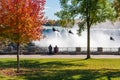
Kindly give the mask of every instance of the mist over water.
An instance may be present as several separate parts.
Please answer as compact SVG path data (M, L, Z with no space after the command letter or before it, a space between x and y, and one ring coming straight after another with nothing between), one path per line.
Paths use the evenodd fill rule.
M81 33L81 35L80 37L77 33L78 28L76 27L74 27L70 29L58 27L52 27L51 26L49 27L44 27L45 29L44 28L43 34L45 37L46 38L39 40L41 41L34 41L35 44L40 47L47 47L51 44L54 47L56 45L60 47L87 47L87 32L86 30ZM90 33L90 46L93 47L120 47L120 29L116 28L113 28L114 25L113 24L112 28L103 28L95 27L91 28ZM54 32L53 28L56 30ZM106 24L105 24L106 26L108 25Z

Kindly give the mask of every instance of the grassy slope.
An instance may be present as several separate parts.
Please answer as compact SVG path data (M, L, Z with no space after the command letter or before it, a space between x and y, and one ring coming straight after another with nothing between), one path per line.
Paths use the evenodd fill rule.
M16 63L16 59L0 59L0 80L120 80L120 59L91 59L87 60L81 59L21 59L21 70L20 74L16 74L15 71Z

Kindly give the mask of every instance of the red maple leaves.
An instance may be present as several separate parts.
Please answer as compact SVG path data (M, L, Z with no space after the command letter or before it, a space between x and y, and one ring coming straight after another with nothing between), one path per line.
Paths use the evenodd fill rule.
M43 13L45 2L45 0L0 0L0 33L4 33L6 36L4 37L6 37L13 41L18 42L24 42L33 40L40 39L42 35L41 36L42 24L46 21L44 17L44 11Z

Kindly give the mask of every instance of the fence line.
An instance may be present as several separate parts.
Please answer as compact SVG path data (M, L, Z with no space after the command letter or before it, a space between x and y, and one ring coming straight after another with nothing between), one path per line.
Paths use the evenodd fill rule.
M106 47L91 47L90 50L91 54L120 54L120 48L116 48L118 47L114 48L108 47L110 48ZM59 50L58 54L86 54L87 50L87 48L85 47L59 47L58 46ZM29 48L20 48L20 53L23 54L48 54L49 50L48 51L48 47L39 47L33 46ZM16 50L11 47L7 47L9 48L2 49L0 50L0 54L16 54ZM53 48L52 52L54 50Z

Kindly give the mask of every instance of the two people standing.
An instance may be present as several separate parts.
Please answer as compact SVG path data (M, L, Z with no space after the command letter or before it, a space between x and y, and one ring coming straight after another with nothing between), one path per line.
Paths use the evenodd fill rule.
M48 48L49 50L49 54L51 55L52 54L57 54L59 50L57 46L57 44L54 48L54 53L52 51L52 46L50 44Z

